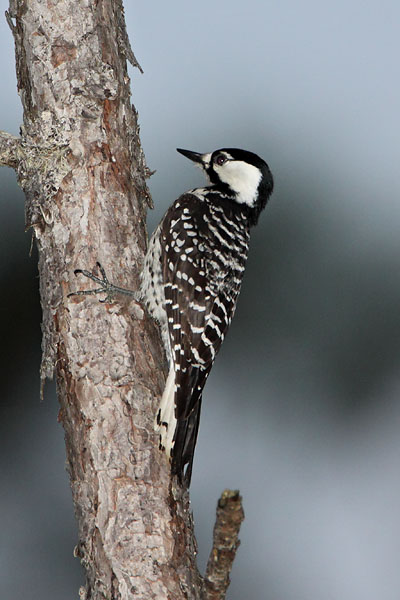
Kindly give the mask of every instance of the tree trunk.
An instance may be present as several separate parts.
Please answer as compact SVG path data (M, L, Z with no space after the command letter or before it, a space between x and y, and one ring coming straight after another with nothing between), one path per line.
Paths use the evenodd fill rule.
M136 110L131 106L126 57L138 67L127 38L121 0L28 0L12 0L7 18L15 39L18 87L25 114L20 138L0 134L0 162L15 168L26 197L26 224L33 229L39 250L40 293L43 312L43 340L42 381L56 373L61 419L64 427L69 471L80 541L75 550L87 570L87 585L80 593L82 598L102 599L224 598L228 573L235 553L240 522L226 537L231 548L224 577L213 578L220 563L220 541L214 548L206 581L199 575L195 561L196 549L188 493L170 480L170 466L160 449L152 425L164 384L166 366L158 329L139 304L118 298L118 303L99 303L98 297L66 297L81 286L74 276L74 268L90 268L99 260L113 283L136 290L147 242L145 222L149 195L145 180L148 173L140 143ZM240 497L231 495L227 501L241 513Z

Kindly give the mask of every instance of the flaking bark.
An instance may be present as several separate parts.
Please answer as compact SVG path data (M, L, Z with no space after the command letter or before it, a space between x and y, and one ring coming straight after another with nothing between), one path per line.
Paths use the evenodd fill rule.
M240 542L238 537L241 524L244 518L244 513L242 505L242 499L238 491L225 490L222 494L218 502L215 527L214 525L213 546L208 561L205 576L205 583L204 600L219 600L224 598L230 582L229 576L237 550L239 546Z
M128 42L121 0L47 0L12 0L7 16L15 41L18 88L25 114L20 139L0 132L0 163L13 167L26 196L26 226L33 229L38 247L43 340L42 381L56 373L61 419L65 432L67 459L80 540L75 550L87 570L87 583L79 596L94 599L197 599L207 592L196 566L196 547L188 493L170 482L170 467L155 438L153 420L165 379L165 361L158 329L137 303L120 300L113 304L101 303L95 298L68 298L68 293L80 287L73 274L75 268L89 268L100 260L112 282L136 290L147 242L145 218L150 199L145 180L148 173L140 143L136 110L130 104L130 84L126 66L126 57L140 69ZM221 588L218 598L223 598L226 590Z

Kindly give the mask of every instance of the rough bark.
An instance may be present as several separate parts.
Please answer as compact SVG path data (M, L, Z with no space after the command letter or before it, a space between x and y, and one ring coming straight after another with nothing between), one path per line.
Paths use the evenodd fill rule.
M170 469L164 454L159 451L152 422L165 379L165 362L158 329L137 303L118 299L115 304L100 303L96 297L80 298L66 296L79 287L73 269L90 267L100 260L112 282L135 290L147 242L145 219L149 196L145 181L148 174L141 147L136 112L130 103L130 81L127 74L126 57L138 67L127 38L121 0L12 0L7 16L15 41L18 88L25 113L20 139L0 132L0 163L14 167L26 197L26 226L33 228L38 247L43 339L42 379L56 375L60 405L60 419L64 427L68 465L79 532L76 554L87 569L87 584L80 597L125 599L200 598L207 588L196 567L196 549L188 493L170 481Z
M244 518L244 513L242 505L242 500L240 496L239 491L225 490L222 494L217 506L216 522L214 527L213 540L213 545L207 565L205 576L205 590L204 595L207 600L219 600L225 597L230 581L229 577L235 556L240 543L238 536L241 524Z

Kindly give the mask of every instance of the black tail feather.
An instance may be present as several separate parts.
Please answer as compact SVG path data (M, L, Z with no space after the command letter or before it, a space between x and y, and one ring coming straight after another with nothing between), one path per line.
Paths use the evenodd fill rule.
M178 420L175 432L173 449L172 454L172 473L177 476L181 484L185 484L189 488L191 479L193 461L199 426L201 407L201 396L188 417Z

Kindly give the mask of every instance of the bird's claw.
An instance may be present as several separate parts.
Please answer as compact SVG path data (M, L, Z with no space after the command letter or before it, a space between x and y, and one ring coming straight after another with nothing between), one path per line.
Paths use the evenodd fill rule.
M82 275L98 284L98 288L91 290L79 290L68 294L67 297L96 295L102 293L106 294L105 298L98 300L102 303L112 303L116 294L119 293L135 296L135 293L131 291L114 285L108 279L105 270L99 262L96 262L96 266L102 276L100 277L85 269L76 269L74 272L75 275Z

